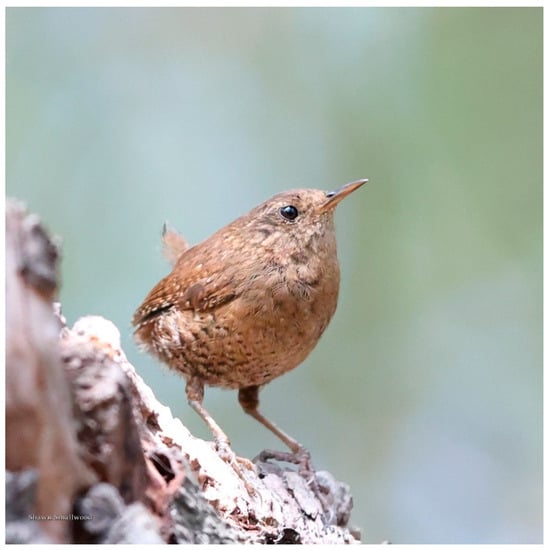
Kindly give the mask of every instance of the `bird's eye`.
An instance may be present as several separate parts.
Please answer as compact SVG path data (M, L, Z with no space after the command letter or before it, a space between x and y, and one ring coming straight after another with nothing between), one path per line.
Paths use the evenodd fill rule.
M292 205L288 205L281 207L279 211L282 216L286 219L290 221L292 221L296 219L298 215L298 211L297 208Z

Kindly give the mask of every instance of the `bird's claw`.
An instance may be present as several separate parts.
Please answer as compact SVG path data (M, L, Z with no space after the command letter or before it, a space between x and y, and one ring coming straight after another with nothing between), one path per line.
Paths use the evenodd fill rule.
M219 457L226 463L232 467L232 468L244 484L249 495L254 496L256 495L256 491L245 475L245 470L250 471L255 471L255 465L249 460L245 458L237 456L232 449L228 440L218 439L215 442L216 451Z
M314 467L311 460L311 456L309 451L303 447L299 447L295 452L289 452L270 450L267 449L262 451L254 458L254 462L265 462L272 459L277 461L290 463L298 466L298 474L305 479L307 484L320 502L325 513L328 510L325 495L317 481Z
M298 467L298 472L305 477L309 474L314 474L315 472L309 451L303 447L301 447L295 452L290 452L270 450L268 449L262 451L254 458L254 462L265 462L271 459L281 462L285 462L297 465Z

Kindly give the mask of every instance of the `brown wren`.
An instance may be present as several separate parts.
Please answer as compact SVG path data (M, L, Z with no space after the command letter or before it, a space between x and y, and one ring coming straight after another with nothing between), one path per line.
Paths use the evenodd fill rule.
M238 390L239 401L243 409L270 430L288 446L294 455L266 451L266 456L283 458L309 468L309 456L304 447L262 415L258 408L260 387L301 364L316 345L336 310L340 280L334 224L334 209L341 200L368 181L363 179L345 185L336 191L329 192L313 189L298 189L277 194L190 249L183 238L171 231L164 232L164 246L174 265L173 270L154 287L134 314L135 337L140 346L185 377L187 401L211 429L220 455L237 470L237 458L231 450L228 438L202 405L205 385Z

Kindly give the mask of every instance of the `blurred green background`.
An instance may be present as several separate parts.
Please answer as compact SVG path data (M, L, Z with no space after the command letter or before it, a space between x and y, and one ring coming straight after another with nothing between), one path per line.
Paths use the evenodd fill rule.
M316 466L351 484L355 505L352 521L362 528L365 542L440 543L542 542L542 8L382 8L126 9L8 8L7 13L7 194L25 200L63 240L63 310L70 324L84 314L101 314L118 324L128 356L159 397L197 435L210 438L206 428L186 404L183 381L137 350L131 339L130 316L149 290L169 269L160 254L160 227L167 220L194 244L276 192L295 187L335 188L348 181L367 176L371 182L340 206L336 215L342 282L338 311L324 337L304 365L269 385L262 393L262 410L310 449ZM281 446L268 432L240 411L235 392L208 390L204 404L222 424L240 455L251 457L264 448Z

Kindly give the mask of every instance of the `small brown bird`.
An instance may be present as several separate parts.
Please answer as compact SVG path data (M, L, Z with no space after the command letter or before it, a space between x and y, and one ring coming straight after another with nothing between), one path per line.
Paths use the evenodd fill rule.
M332 317L337 305L340 277L333 217L336 204L368 181L363 179L345 185L338 190L327 193L316 189L297 189L278 194L218 231L201 243L189 249L184 239L172 231L164 231L165 254L175 262L172 271L153 288L134 315L135 338L142 347L185 377L187 398L191 406L211 429L220 455L237 469L237 458L231 450L228 438L202 405L205 385L239 390L239 401L244 411L260 422L285 443L295 455L280 452L281 457L309 468L309 455L305 448L260 413L258 395L260 387L302 363L316 345Z

